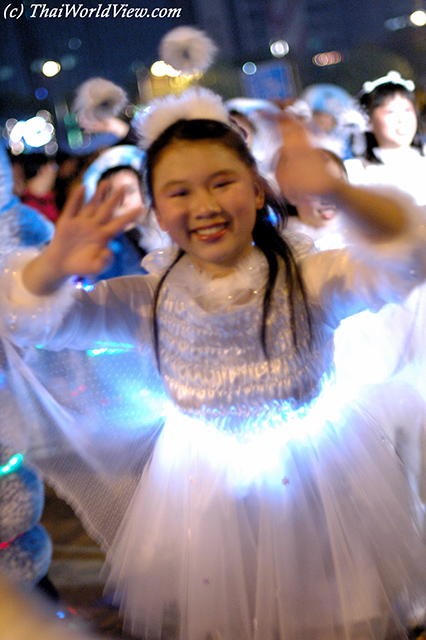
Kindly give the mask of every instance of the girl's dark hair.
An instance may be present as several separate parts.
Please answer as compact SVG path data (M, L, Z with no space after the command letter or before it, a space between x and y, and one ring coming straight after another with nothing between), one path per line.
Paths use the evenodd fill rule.
M370 118L375 109L383 105L388 99L393 98L398 94L410 101L413 105L417 114L414 93L402 85L392 82L387 82L379 85L370 92L361 93L358 99L359 105L366 115ZM382 162L374 153L374 148L378 147L378 143L375 135L371 132L367 131L365 134L365 142L366 148L362 156L371 163L382 164ZM417 131L411 145L423 154L423 149L419 131Z
M133 172L138 179L141 184L142 180L142 176L141 172L134 167L130 165L118 165L109 168L102 173L98 181L99 182L105 180L118 173L122 171L128 171Z
M266 357L268 358L266 328L274 287L278 273L278 256L284 261L285 267L284 276L288 293L291 327L293 342L297 349L301 344L301 335L307 331L312 341L312 327L307 298L300 270L291 249L281 232L285 226L287 215L285 207L274 195L265 180L258 176L265 191L265 204L257 213L253 234L253 243L265 254L269 267L268 281L264 292L260 340ZM243 163L257 174L256 163L240 133L232 127L218 121L200 119L198 120L179 120L163 132L153 143L146 153L145 166L145 177L146 189L155 209L155 201L153 195L153 172L163 150L173 141L188 141L215 140L237 153ZM160 367L159 346L159 332L157 314L159 295L164 282L171 270L185 253L181 250L161 278L155 291L153 303L153 327L154 347L158 364Z
M55 163L55 158L51 156L47 156L44 152L35 152L22 155L22 164L26 181L29 180L36 176L41 167L45 165Z

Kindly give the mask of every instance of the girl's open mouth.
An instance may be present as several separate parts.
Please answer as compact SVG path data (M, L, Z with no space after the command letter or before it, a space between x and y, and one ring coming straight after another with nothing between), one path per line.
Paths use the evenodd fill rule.
M318 211L321 217L325 220L330 220L334 218L336 214L336 210L334 207L330 206L326 206L324 207L319 209Z
M228 224L224 222L222 223L196 229L190 232L195 235L200 239L204 241L212 241L217 239L223 236L225 232Z

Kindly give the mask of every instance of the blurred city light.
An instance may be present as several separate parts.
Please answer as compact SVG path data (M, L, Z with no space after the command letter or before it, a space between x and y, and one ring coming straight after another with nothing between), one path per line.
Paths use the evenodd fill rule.
M417 10L410 14L410 20L413 25L420 27L425 25L426 23L426 12L423 10Z
M25 145L22 139L16 143L11 143L10 146L11 151L13 155L19 155L24 152L25 148Z
M152 75L156 77L162 77L166 76L173 77L178 77L180 74L180 72L170 65L165 63L162 59L153 63L150 69Z
M60 61L60 65L62 69L66 70L70 70L74 69L77 64L78 60L76 56L73 54L67 54L62 57Z
M247 75L251 75L255 74L257 70L257 66L252 62L246 62L242 67L242 71Z
M82 42L79 38L75 37L72 37L68 42L68 47L72 50L76 50L80 48L82 43Z
M408 16L400 16L388 19L384 23L385 28L391 31L395 31L406 28L409 24L410 21Z
M9 66L2 66L4 67L0 67L0 79L1 81L5 81L9 80L13 77L14 73L14 71L13 67Z
M325 52L317 54L313 56L312 60L314 64L321 67L326 66L337 64L341 62L344 58L343 54L338 51L331 51L329 52Z
M275 57L283 57L288 54L289 50L289 45L287 41L283 40L278 40L273 42L270 46L270 48L271 54Z
M35 92L35 95L38 100L43 100L48 96L48 92L46 88L40 87L41 88L37 88Z
M9 135L13 128L17 123L18 122L16 118L9 118L6 122L5 124L5 128Z
M33 60L30 65L30 68L32 72L37 73L41 73L43 67L44 61L40 59L36 59L38 60Z
M36 116L26 121L25 126L24 134L23 136L26 143L32 147L40 147L46 145L53 138L54 128L51 123L47 123L45 119L40 116Z
M52 140L46 144L44 148L45 151L47 155L54 155L57 153L58 149L59 148L57 142L54 140Z
M50 60L44 63L42 67L42 72L45 76L50 77L52 77L59 73L61 67L60 63Z
M25 121L19 121L15 123L9 134L10 144L22 146L23 140L28 146L36 148L41 147L49 143L52 139L54 135L54 128L52 124L46 121L47 120L39 115L37 115Z
M16 143L20 141L23 137L25 129L25 121L17 121L13 126L9 133L9 138L12 143Z

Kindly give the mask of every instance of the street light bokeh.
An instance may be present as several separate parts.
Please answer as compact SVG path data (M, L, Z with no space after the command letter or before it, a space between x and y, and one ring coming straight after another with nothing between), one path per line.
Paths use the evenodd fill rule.
M50 60L44 63L42 67L42 73L47 77L52 77L58 74L61 69L61 65L58 62Z

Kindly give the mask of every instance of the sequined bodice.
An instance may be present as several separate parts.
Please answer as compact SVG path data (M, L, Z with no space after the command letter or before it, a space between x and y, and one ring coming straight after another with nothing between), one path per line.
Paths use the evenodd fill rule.
M240 418L255 418L271 411L281 411L283 406L298 407L316 397L331 366L331 344L327 339L320 349L316 343L311 348L308 332L303 335L298 349L294 348L287 297L283 287L277 285L267 328L269 360L265 358L260 339L263 287L255 288L254 283L265 282L267 267L263 257L256 252L243 273L210 281L183 261L174 268L164 289L159 308L159 321L163 379L174 402L184 412L210 419L226 421L229 428L234 430Z

